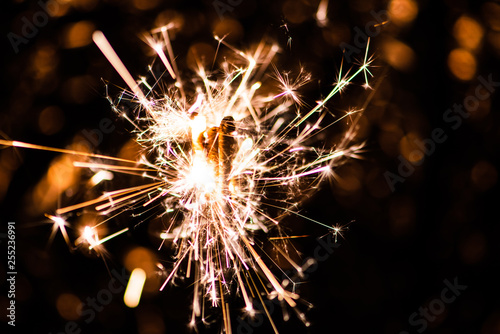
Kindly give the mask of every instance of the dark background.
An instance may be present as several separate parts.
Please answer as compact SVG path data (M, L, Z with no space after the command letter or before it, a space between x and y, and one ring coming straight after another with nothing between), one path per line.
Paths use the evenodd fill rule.
M361 124L359 139L368 142L362 160L349 162L338 170L339 178L321 188L303 207L300 214L328 224L349 225L339 246L300 287L301 297L315 306L305 313L312 325L306 329L292 312L291 320L285 324L277 307L272 315L281 333L424 333L423 325L409 322L409 316L442 295L446 279L468 287L424 329L430 333L500 333L499 274L498 164L500 138L499 99L496 91L454 131L443 119L444 112L473 94L480 76L500 82L500 3L492 1L418 1L416 16L405 21L396 14L411 13L411 1L330 1L328 13L329 23L322 27L313 17L319 1L272 1L245 0L223 15L225 20L236 20L241 32L232 43L243 50L266 36L279 42L282 49L276 60L280 69L297 70L300 64L313 74L313 82L304 87L304 98L310 105L327 94L336 76L342 57L341 43L356 45L356 27L363 29L373 18L369 12L391 8L395 16L371 41L370 53L375 56L373 85L380 82L372 99L370 93L355 86L330 101L328 108L335 112L363 106L369 100ZM1 138L57 147L68 147L83 130L97 128L104 117L111 119L117 128L95 147L96 152L113 156L130 137L128 124L117 118L106 99L104 80L122 87L123 81L84 33L76 37L70 34L72 24L84 21L103 31L133 76L145 75L154 58L138 34L153 27L161 12L178 13L185 21L172 43L181 67L191 45L200 42L216 45L211 35L220 20L212 1L72 1L61 2L59 11L15 52L7 37L9 32L21 34L24 17L31 18L41 7L35 1L8 1L3 10L3 95L0 119ZM107 287L112 269L121 270L123 254L137 245L155 248L139 230L109 242L107 261L79 251L70 252L59 232L49 246L50 226L43 214L54 212L58 202L41 203L33 193L57 155L48 151L0 149L0 215L2 227L15 220L17 237L16 330L33 333L61 333L71 315L62 315L55 304L62 293L70 293L83 301ZM76 318L83 333L178 333L188 331L192 289L186 284L147 295L137 309L127 309L117 295L90 324ZM392 193L384 178L385 171L398 172L399 156L414 148L412 139L428 139L433 129L443 128L448 136ZM477 65L470 76L460 77L468 67L467 58L450 61L450 53L457 48L466 49L457 38L456 23L460 18L469 17L481 28L479 45L467 51ZM292 227L291 234L310 236L293 241L304 259L312 256L326 228L292 217L282 223ZM249 327L238 327L239 309L233 308L233 333L250 333ZM273 332L267 322L253 328L256 333ZM207 328L197 326L200 333L220 331L218 323ZM1 287L6 292L4 266L0 269ZM119 220L112 225L114 231L130 222ZM115 97L121 90L111 84L109 96ZM3 292L0 303L4 310L8 301Z

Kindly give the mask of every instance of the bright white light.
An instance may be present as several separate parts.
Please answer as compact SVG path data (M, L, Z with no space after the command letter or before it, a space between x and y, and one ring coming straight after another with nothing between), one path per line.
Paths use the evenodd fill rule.
M132 272L130 276L129 281L126 288L124 296L124 301L125 305L131 308L134 308L138 306L146 279L146 274L144 270L140 268L135 268Z

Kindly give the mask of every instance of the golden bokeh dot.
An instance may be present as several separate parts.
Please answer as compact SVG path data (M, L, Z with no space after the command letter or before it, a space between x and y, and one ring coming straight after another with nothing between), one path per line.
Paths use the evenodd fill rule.
M86 75L81 75L72 77L65 81L62 88L64 99L70 103L83 104L87 102L92 98L95 97L94 93L92 89L96 84L95 80L92 76Z
M469 108L467 111L469 112L471 120L476 121L483 119L491 113L491 107L492 103L490 93L486 88L482 87L474 86L470 86L465 96L489 96L484 99L478 99L471 103L471 107L477 103L477 108Z
M34 72L34 79L42 80L47 76L53 73L57 67L59 61L59 57L56 48L51 45L46 44L39 47L33 55L31 63L32 68Z
M336 180L339 187L343 190L348 193L352 193L357 191L361 189L362 185L362 181L364 177L364 172L362 167L358 163L352 162L343 166L337 171L337 175Z
M140 158L141 154L143 148L139 145L135 139L131 139L125 143L121 148L117 156L122 159L136 161Z
M338 181L338 185L344 190L348 192L353 192L359 190L361 186L361 184L358 178L353 174L347 174L342 176L342 178Z
M197 71L200 69L200 65L203 68L212 63L216 55L214 47L212 45L205 43L196 43L191 45L188 51L187 58L187 63L188 67Z
M384 59L394 68L403 72L407 72L412 70L416 59L416 56L414 52L409 46L402 42L391 38L387 38L383 44L383 51Z
M498 173L495 167L489 162L483 160L475 164L471 171L471 180L473 184L478 190L483 191L487 190L494 186L498 179Z
M296 0L288 0L283 4L282 8L283 14L288 22L296 24L302 23L306 20L311 16L312 12L311 8L307 6L304 2Z
M46 1L45 4L45 8L47 12L50 16L54 18L59 17L66 15L68 11L71 7L70 1L66 0L59 0L57 1Z
M322 31L323 37L327 43L331 45L336 46L340 45L342 42L346 41L351 40L351 32L348 26L344 24L338 23L332 23L325 27Z
M47 172L43 178L37 184L32 191L30 205L33 214L38 214L47 211L55 205L61 194L69 188L73 186L80 180L81 172L81 168L74 168L73 162L78 159L76 156L64 155L60 155L53 159ZM90 147L80 144L79 138L78 134L69 148L70 149L83 152L87 152Z
M410 132L400 140L399 145L400 152L406 160L414 164L419 164L425 157L425 153L422 146L418 144L422 142L420 137L414 132Z
M219 37L230 43L234 43L242 38L244 33L244 30L241 24L237 20L231 19L225 19L217 22L214 28L214 35Z
M76 178L80 175L75 170L73 164L74 158L66 156L62 156L58 159L54 159L47 173L48 178L48 182L53 185L59 186L61 189L65 189L69 187L76 182Z
M94 9L96 9L95 8L99 2L99 0L71 0L71 3L73 7L83 11L90 11Z
M416 17L418 13L418 4L413 0L393 0L388 4L388 9L391 22L396 24L402 26L406 25L412 22Z
M144 270L147 276L152 275L156 270L157 257L152 251L146 248L142 247L137 247L126 253L124 263L126 269L131 272L136 268L140 268Z
M85 152L90 153L92 148L88 138L79 133L75 137L69 148L69 149L81 152Z
M66 26L63 31L63 46L66 48L77 48L81 47L86 46L92 43L92 33L96 30L95 26L92 22L88 21L80 21Z
M483 18L485 22L488 27L495 31L500 31L500 5L498 2L490 1L483 4L481 9L483 16Z
M73 321L79 319L79 314L78 310L79 310L82 304L80 300L76 295L69 293L63 293L57 297L56 303L56 307L61 317L69 321Z
M449 53L448 60L448 66L451 73L458 79L464 81L468 81L472 79L476 73L477 66L477 62L475 56L469 51L465 49L461 48L456 48Z
M38 122L38 126L41 132L46 135L52 135L60 131L64 124L64 115L62 111L59 107L55 106L49 106L41 111L39 115Z
M133 0L133 6L140 10L149 10L153 9L159 5L160 4L160 0Z
M472 18L467 16L461 16L455 23L453 29L453 33L456 40L460 47L473 51L478 49L481 43L484 34L484 30L481 24Z

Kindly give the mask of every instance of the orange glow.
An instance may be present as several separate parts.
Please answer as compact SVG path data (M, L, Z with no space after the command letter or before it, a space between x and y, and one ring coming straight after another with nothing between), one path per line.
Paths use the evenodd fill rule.
M412 163L417 163L417 164L423 160L425 156L425 152L422 152L421 148L419 147L418 143L421 142L421 138L414 132L410 132L405 136L401 139L399 144L400 152L406 160Z
M482 26L475 20L471 18L466 16L461 16L456 22L453 29L454 36L458 43L460 47L464 48L468 50L473 51L477 49L480 45L482 38L484 34L484 30Z
M42 80L53 73L57 67L59 61L57 52L55 48L49 45L43 45L37 49L37 51L33 54L31 63L34 74L34 78L38 80Z
M61 155L54 158L46 174L38 183L33 190L31 199L31 203L36 214L50 210L54 208L60 195L79 181L80 177L81 169L77 168L74 168L73 163L76 159L82 159L78 157L67 155ZM89 148L79 142L82 138L77 137L74 141L70 148L79 151L88 152Z
M55 5L50 5L46 6L47 12L50 16L55 18L60 17L66 15L71 6L68 0L58 0Z
M383 51L385 60L394 68L403 72L411 70L415 62L416 57L414 51L410 47L403 43L397 40L393 39L386 39L383 46Z
M139 159L141 151L141 147L135 140L131 139L132 140L127 141L121 148L117 156L120 158L133 161Z
M185 21L184 17L181 13L171 10L166 10L159 13L155 20L154 26L163 28L168 27L168 34L171 39L174 39L177 33L182 30L186 34L186 28L193 28L193 23L196 25L201 25L203 21L202 19L196 20L200 22L192 22L185 28Z
M287 0L283 5L282 10L285 17L287 21L296 24L301 23L308 19L312 13L312 11L304 2L295 0Z
M448 57L448 66L452 74L457 78L464 81L467 81L472 79L476 73L477 64L476 59L472 53L464 49L458 48L451 51Z
M38 120L38 125L41 132L46 135L52 135L60 131L64 124L64 115L62 111L59 107L54 106L50 106L41 111Z
M62 156L53 160L53 161L45 177L38 183L33 191L33 204L37 209L38 212L44 212L54 207L61 193L76 183L80 175L79 171L73 167L73 162L71 158L67 156Z
M220 21L218 21L214 28L214 35L222 37L226 36L224 40L231 43L237 41L243 37L244 30L241 24L237 21L233 19L227 19Z
M392 0L388 7L389 14L391 21L396 24L401 26L406 25L412 22L416 17L418 13L418 7L417 3L413 0Z
M486 161L480 161L472 168L471 173L471 179L474 186L478 189L482 191L489 189L494 186L497 182L498 178L498 173L495 167L490 163Z
M156 7L157 7L160 2L160 0L133 0L133 4L137 9L142 10L150 10Z
M338 176L336 179L338 186L343 190L349 193L356 192L361 188L362 184L362 180L364 176L364 172L362 167L358 164L352 162L340 168L337 172Z
M94 9L98 3L100 1L98 0L68 0L66 1L71 2L71 5L76 8L80 10L86 11L90 11ZM62 0L57 0L60 1Z
M23 161L22 155L22 151L18 150L10 149L5 149L0 151L0 170L11 171L18 169Z
M471 109L467 111L471 114L469 118L471 121L477 121L483 119L490 114L492 108L491 105L492 105L491 96L490 96L482 101L478 99L478 103L477 108ZM466 96L473 96L476 94L476 90L480 94L487 94L489 93L485 87L480 88L476 86L470 86L465 95Z
M127 270L131 271L137 268L143 269L148 276L154 273L156 269L156 264L158 261L155 254L150 250L146 248L142 247L136 247L126 254L124 261L124 264Z
M69 25L65 27L63 36L63 44L65 48L75 48L82 47L88 45L92 42L92 34L95 29L95 25L89 21L81 21Z
M493 30L498 32L499 30L500 32L500 6L497 2L489 1L485 3L484 3L482 7L482 11L483 17L487 26Z
M351 33L349 28L347 25L339 23L330 23L327 27L323 28L322 33L324 38L326 42L332 45L337 46L344 41L351 40Z
M196 70L200 69L200 63L204 67L212 62L215 57L215 50L212 45L205 43L196 43L191 45L188 51L187 58L187 63L190 68Z
M59 295L56 301L56 307L61 317L67 320L73 321L79 319L79 314L78 310L80 309L81 303L79 298L73 294L68 293L64 293Z
M47 174L48 178L48 182L52 184L61 186L62 188L66 188L70 186L73 182L75 174L74 171L73 162L71 158L67 156L63 156L61 159L57 159L50 167Z

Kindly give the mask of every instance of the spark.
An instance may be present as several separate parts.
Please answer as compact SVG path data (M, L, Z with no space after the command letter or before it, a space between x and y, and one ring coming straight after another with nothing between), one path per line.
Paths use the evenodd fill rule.
M70 226L69 225L62 217L45 214L46 217L53 221L52 233L49 239L49 243L51 243L55 236L55 235L59 229L60 230L67 245L70 247L70 239L66 230L66 226Z
M90 245L89 248L89 250L98 246L99 240L98 236L94 228L93 228L89 226L85 226L82 235L83 239Z
M129 229L127 228L125 228L108 236L102 239L90 244L89 249L90 250L102 244L107 241L112 239L128 231Z
M352 125L335 147L324 147L319 138L320 133L345 117L352 117L355 125L361 112L349 112L334 121L327 121L326 105L335 95L339 94L359 76L364 78L365 87L369 88L371 58L367 49L363 60L356 71L343 73L342 66L329 94L309 110L301 111L304 104L299 88L312 79L302 68L294 80L271 62L279 50L278 45L261 42L253 51L243 52L226 43L223 38L215 37L218 44L234 51L234 59L227 58L220 64L225 74L219 77L210 75L198 60L197 77L182 81L174 56L168 32L171 26L164 26L150 32L144 39L154 50L166 69L161 76L152 75L156 82L148 84L146 76L136 82L101 31L93 33L94 41L131 90L122 94L133 96L130 101L138 103L131 118L118 106L122 97L115 102L109 97L113 109L131 124L143 154L136 160L132 160L0 139L0 145L57 152L79 156L82 161L73 161L74 168L87 168L95 173L88 183L93 187L112 181L116 173L140 180L139 184L107 191L92 199L56 209L57 216L46 215L54 222L52 237L59 229L69 246L69 238L65 227L69 224L59 215L86 210L111 218L138 210L132 217L143 217L159 210L158 216L166 218L167 224L157 235L160 252L165 244L171 245L170 254L175 261L170 268L158 267L165 273L161 291L178 276L192 279L194 292L190 325L195 327L198 318L205 322L206 303L222 311L224 331L230 334L232 325L228 296L234 284L245 305L244 311L251 315L255 313L253 301L260 301L274 331L278 331L262 298L276 298L294 309L307 327L309 323L298 307L301 298L295 291L295 281L291 291L288 281L280 282L266 262L268 258L254 232L261 230L265 233L277 232L280 236L267 239L276 245L307 236L289 236L282 234L281 221L289 214L327 228L335 237L342 236L342 227L328 225L299 214L298 209L305 198L326 178L347 159L358 157L364 145L355 142L355 129ZM96 226L85 226L78 241L87 243L89 251L116 237L130 231L127 227L100 238ZM135 268L127 288L127 305L132 308L138 304L146 274ZM281 91L276 95L261 91L271 64ZM288 253L288 247L277 250L299 273L303 270ZM326 13L328 1L321 1L317 18ZM163 81L175 81L166 91L161 91ZM200 82L194 89L188 90L185 81Z
M138 98L141 104L146 108L148 108L147 100L144 94L125 66L111 46L107 39L101 31L95 31L92 36L93 40L109 61L114 67L132 91Z
M276 67L275 70L275 74L278 81L279 81L282 92L274 96L273 99L275 99L283 96L287 97L291 97L298 106L302 106L303 102L298 92L299 88L307 83L311 80L310 74L305 72L303 68L300 69L300 72L294 80L290 81L289 77L289 73L280 73Z
M150 36L146 35L145 38L147 42L151 47L153 49L154 49L160 58L162 62L173 79L176 79L177 77L172 67L163 50L163 44L156 41Z

